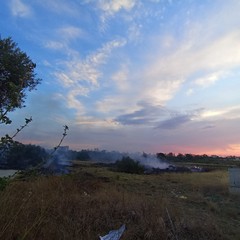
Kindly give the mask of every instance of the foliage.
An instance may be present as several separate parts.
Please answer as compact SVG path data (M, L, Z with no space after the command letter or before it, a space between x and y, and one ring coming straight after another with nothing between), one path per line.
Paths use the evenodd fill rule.
M36 86L40 83L41 79L37 78L34 71L36 64L28 57L26 53L20 50L15 42L10 37L5 39L0 39L0 124L11 124L12 120L8 117L8 113L14 111L15 109L24 107L24 103L26 96L26 90L30 91L36 88ZM25 124L19 127L12 136L7 134L0 138L0 166L3 167L4 165L11 168L24 169L31 166L35 166L43 163L47 158L45 150L38 146L30 145L25 145L15 141L14 140L17 134L25 128L32 120L31 116L30 118L25 118ZM51 158L58 148L59 148L67 134L68 126L65 125L62 137L59 142L50 155Z
M14 142L9 150L6 154L1 163L4 168L4 164L5 165L9 168L18 169L25 169L31 166L35 166L41 163L48 156L45 150L39 146L31 145L32 144L26 145L18 142Z
M36 74L34 72L36 65L26 54L18 48L16 43L10 38L5 39L0 39L0 124L10 124L12 122L8 116L7 117L8 113L13 111L17 108L21 108L24 107L24 101L26 97L26 90L30 91L36 88L36 86L42 81L38 78L36 78ZM1 137L0 142L0 158L2 162L10 149L15 143L14 137L28 125L32 120L31 116L30 118L25 118L25 124L21 126L17 129L15 133L11 136L7 134Z
M16 43L10 38L0 39L0 123L10 124L11 120L7 117L7 113L13 111L17 108L21 108L24 106L24 102L26 95L26 90L30 91L36 88L36 86L42 81L38 78L36 78L36 74L34 72L36 65L27 55L26 53L22 51L18 48Z
M3 191L5 189L9 182L9 178L7 177L2 177L4 178L0 178L0 191Z
M83 150L79 151L72 151L71 158L72 156L72 160L87 161L91 159L89 155L89 151L87 150Z
M131 173L140 174L144 172L144 166L142 166L139 162L134 160L127 156L128 157L123 157L122 160L116 162L116 166L118 171L122 172Z
M18 133L22 131L32 120L32 117L29 118L25 118L25 124L21 126L16 131L12 136L9 136L7 133L5 136L1 137L0 142L0 159L4 159L5 157L5 156L11 148L12 145L18 143L14 141L14 139Z

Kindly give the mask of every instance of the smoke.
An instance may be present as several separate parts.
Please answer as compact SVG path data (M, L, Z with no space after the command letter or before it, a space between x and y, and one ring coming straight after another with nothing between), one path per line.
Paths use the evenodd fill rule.
M164 169L168 168L170 164L156 157L155 155L143 153L144 154L136 153L134 154L129 154L130 157L136 161L137 161L146 168L155 168Z
M124 157L129 157L134 160L138 162L146 168L144 169L150 169L154 168L159 169L167 169L170 164L156 157L156 155L143 153L122 153L115 151L110 152L103 150L104 151L94 150L86 150L86 152L89 157L91 161L99 163L112 164L119 160L120 160ZM47 161L43 167L46 171L46 169L55 174L64 174L69 173L68 167L72 165L71 160L72 156L68 146L60 146L54 153Z
M143 153L122 153L114 151L110 152L104 151L89 151L89 155L91 160L96 162L105 163L114 163L119 160L120 160L124 157L129 157L134 160L137 161L146 168L155 168L164 169L168 168L170 164L156 157L156 155Z
M68 167L72 165L70 158L69 146L60 146L51 156L50 154L50 158L48 158L46 163L44 164L43 168L48 170L56 174L65 174L69 173Z
M121 153L116 151L108 152L104 150L102 151L89 151L89 153L88 153L91 160L98 162L105 163L114 163L119 160L121 160L124 155L124 154Z

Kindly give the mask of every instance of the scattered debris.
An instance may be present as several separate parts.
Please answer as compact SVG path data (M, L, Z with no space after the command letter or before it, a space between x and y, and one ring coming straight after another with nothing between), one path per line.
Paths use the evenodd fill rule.
M125 224L123 225L117 230L113 230L111 231L106 235L102 237L100 235L100 240L118 240L120 239L122 235L125 230L126 226L125 228Z
M181 194L183 193L180 192L176 193L173 191L171 191L171 193L174 197L182 199L187 199L187 196Z

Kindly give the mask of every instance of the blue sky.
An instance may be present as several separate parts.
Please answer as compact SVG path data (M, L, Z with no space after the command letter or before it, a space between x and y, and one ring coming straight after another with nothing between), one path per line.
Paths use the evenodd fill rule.
M26 52L37 65L36 71L42 82L35 91L28 94L25 108L17 110L9 115L13 120L12 126L0 127L1 134L10 133L23 122L25 117L32 116L34 121L16 139L25 143L37 144L47 147L54 147L61 137L63 125L68 125L70 130L63 144L75 149L100 149L126 151L164 152L230 155L240 155L240 96L239 92L240 86L240 2L236 0L129 0L10 0L0 2L0 31L2 38L11 36L21 49Z

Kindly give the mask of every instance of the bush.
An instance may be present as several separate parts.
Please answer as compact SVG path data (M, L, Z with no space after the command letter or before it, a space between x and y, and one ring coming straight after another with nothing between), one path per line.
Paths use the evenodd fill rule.
M9 179L10 178L6 177L1 178L0 176L0 191L4 190L8 184L9 183Z
M139 162L134 160L127 156L128 157L123 157L122 160L116 162L116 165L117 171L128 173L142 174L144 171L144 166L139 163Z

